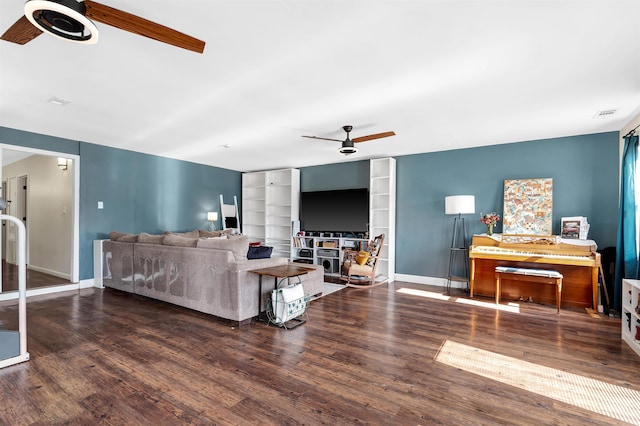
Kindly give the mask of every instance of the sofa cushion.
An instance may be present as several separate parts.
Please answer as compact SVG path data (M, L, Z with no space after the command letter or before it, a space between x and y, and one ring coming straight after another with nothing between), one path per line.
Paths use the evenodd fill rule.
M198 242L198 238L190 238L179 235L174 233L170 233L165 235L163 240L163 244L166 245L184 247L196 247Z
M194 231L182 232L173 232L169 231L165 232L165 235L172 235L189 238L198 238L200 237L199 232L198 230L192 230Z
M137 240L138 236L133 234L124 233L116 231L111 231L110 234L110 240L113 241L126 242L130 242L134 243L138 241Z
M227 239L211 238L202 238L197 241L197 247L204 248L212 248L232 251L236 261L237 260L246 260L249 246L249 237L245 235L238 236L231 236Z
M210 238L215 237L226 236L225 232L221 230L210 231L204 230L198 230L199 236L201 238Z
M165 235L157 235L145 233L140 233L138 236L138 242L140 243L153 244L163 244L163 242Z

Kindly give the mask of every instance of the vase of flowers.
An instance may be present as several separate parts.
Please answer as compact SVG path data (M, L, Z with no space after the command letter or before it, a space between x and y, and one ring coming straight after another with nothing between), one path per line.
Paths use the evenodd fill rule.
M481 215L480 220L480 222L485 224L487 228L487 232L486 230L487 235L492 235L493 233L493 229L494 227L500 219L500 217L497 213L493 212L490 213Z

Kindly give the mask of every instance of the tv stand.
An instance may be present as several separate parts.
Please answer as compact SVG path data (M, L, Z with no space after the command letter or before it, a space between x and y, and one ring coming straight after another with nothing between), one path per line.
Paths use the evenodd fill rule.
M322 265L326 276L339 276L344 257L344 250L366 250L368 243L367 238L345 237L341 235L355 235L352 233L345 233L315 232L311 234L320 234L328 236L308 236L310 235L293 237L291 253L291 262ZM329 234L334 235L330 238Z

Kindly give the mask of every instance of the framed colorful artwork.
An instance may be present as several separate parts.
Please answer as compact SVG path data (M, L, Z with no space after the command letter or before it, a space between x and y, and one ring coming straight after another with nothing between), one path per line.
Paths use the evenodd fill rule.
M533 179L513 179L504 181L503 234L519 234L548 235L552 233L553 178L535 178Z

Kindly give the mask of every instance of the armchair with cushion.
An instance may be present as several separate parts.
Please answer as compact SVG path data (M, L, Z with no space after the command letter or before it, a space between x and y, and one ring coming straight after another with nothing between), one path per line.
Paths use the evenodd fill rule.
M341 280L346 281L346 285L352 287L367 287L381 284L385 282L376 283L376 270L385 235L383 234L377 236L369 243L366 251L345 250L343 263L341 269Z

